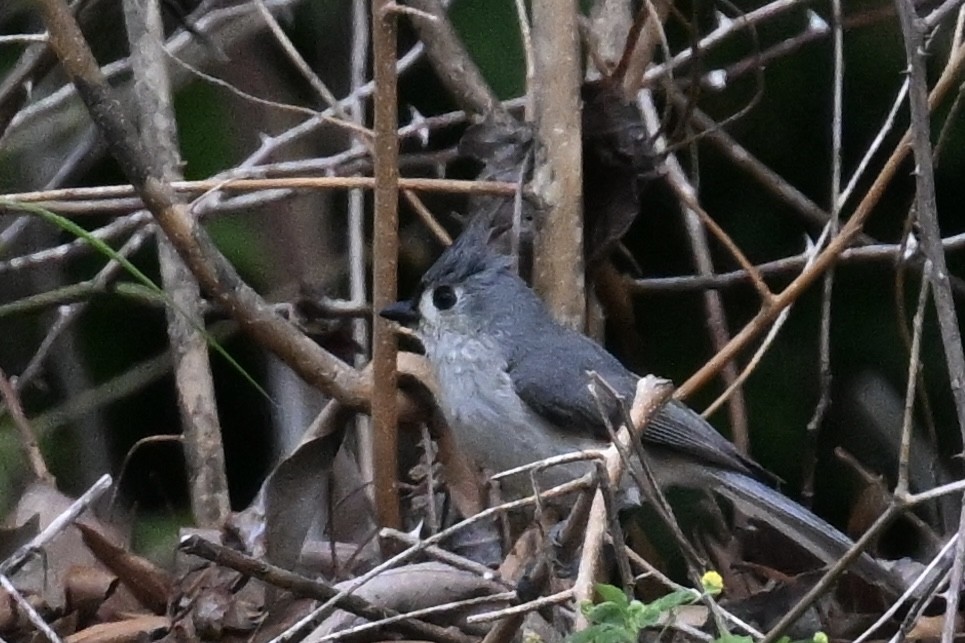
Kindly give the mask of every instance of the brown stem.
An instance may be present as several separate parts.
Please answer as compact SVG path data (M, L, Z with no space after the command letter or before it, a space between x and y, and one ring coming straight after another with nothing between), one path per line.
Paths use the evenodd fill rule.
M373 266L373 323L372 356L374 384L372 405L374 477L376 514L380 527L400 528L401 524L397 485L398 410L396 404L396 361L397 349L394 328L377 313L396 300L397 287L398 239L398 198L397 79L395 67L397 28L395 12L387 11L390 0L372 0L372 34L375 92L374 96L375 166Z
M798 299L836 260L860 232L865 222L883 195L887 186L910 151L911 134L907 131L898 143L879 174L851 217L814 262L811 268L800 275L780 293L774 296L770 303L763 306L756 316L719 352L681 386L677 391L677 398L685 398L704 385L744 348L769 326L782 310ZM928 98L928 109L933 109L956 84L957 74L965 62L965 45L952 54L949 62Z
M6 406L20 438L21 447L24 453L29 468L35 479L51 486L55 486L56 481L48 470L33 430L24 412L16 391L4 372L0 369L0 396Z
M582 177L582 156L580 110L581 69L577 25L578 6L575 0L534 0L532 4L534 57L537 82L533 88L537 131L540 145L533 183L541 201L546 205L546 214L540 225L535 248L534 286L556 318L567 326L583 330L585 314L585 298L583 256Z

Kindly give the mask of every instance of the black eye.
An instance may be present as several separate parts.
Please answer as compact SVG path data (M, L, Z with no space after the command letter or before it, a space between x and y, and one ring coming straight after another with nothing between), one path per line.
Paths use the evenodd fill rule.
M450 308L456 303L457 298L452 286L444 285L434 288L432 295L433 303L438 310L446 310Z

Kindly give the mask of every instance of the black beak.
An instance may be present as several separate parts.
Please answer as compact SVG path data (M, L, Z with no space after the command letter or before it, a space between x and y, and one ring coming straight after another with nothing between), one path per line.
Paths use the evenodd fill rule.
M384 318L394 321L401 325L412 328L420 320L420 315L412 300L399 301L381 310L379 314Z

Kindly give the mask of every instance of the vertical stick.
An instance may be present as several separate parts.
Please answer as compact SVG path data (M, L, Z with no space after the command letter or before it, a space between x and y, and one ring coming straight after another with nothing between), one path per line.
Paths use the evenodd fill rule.
M167 320L188 472L192 514L199 527L220 527L230 511L224 456L206 338L203 332L200 289L193 275L164 234L158 234L158 249L162 283L172 302L167 309ZM138 125L141 142L151 154L163 180L169 182L181 179L177 131L167 72L167 59L163 49L163 30L158 0L123 0L135 82L134 95L141 121Z
M929 99L925 61L924 24L918 17L914 5L907 0L894 0L903 35L909 76L909 108L911 119L909 130L914 157L916 185L915 212L920 228L924 252L933 269L924 276L930 280L945 356L951 390L963 443L965 443L965 352L963 352L961 328L951 288L938 219L932 146L930 136ZM941 639L942 643L950 643L955 639L959 599L959 589L965 576L965 494L963 497L953 566L951 571L945 616ZM954 53L945 70L953 67Z
M374 382L372 402L374 476L376 513L380 526L397 528L401 526L397 490L397 473L396 338L387 321L378 316L378 311L395 301L397 289L398 217L398 171L396 41L396 14L388 9L392 0L372 0L372 33L375 92L374 99L375 164L373 270L373 372Z
M582 208L582 153L580 107L581 70L577 27L578 5L576 0L532 0L533 26L532 30L536 81L529 89L533 94L538 136L541 144L534 176L534 188L548 209L536 240L534 285L556 318L571 328L583 330L585 315Z

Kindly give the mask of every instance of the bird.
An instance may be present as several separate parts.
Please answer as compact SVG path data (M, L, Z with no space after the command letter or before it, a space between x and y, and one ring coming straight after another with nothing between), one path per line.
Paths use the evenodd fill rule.
M494 230L471 223L423 275L414 294L381 310L380 315L412 330L421 341L439 387L438 405L461 450L487 471L499 472L569 452L600 448L609 444L609 432L587 384L590 370L598 374L624 398L632 401L639 378L594 340L557 322L534 291L516 274L511 257L492 251ZM671 399L652 419L641 434L648 464L660 488L708 489L731 502L743 514L776 528L827 565L836 562L854 543L835 527L769 485L773 477L685 404ZM867 580L894 587L901 584L872 557L862 553L852 569ZM578 477L588 470L585 462L544 470L539 481L544 485L558 485ZM524 496L533 491L526 476L517 476L521 482L509 487L509 495Z

